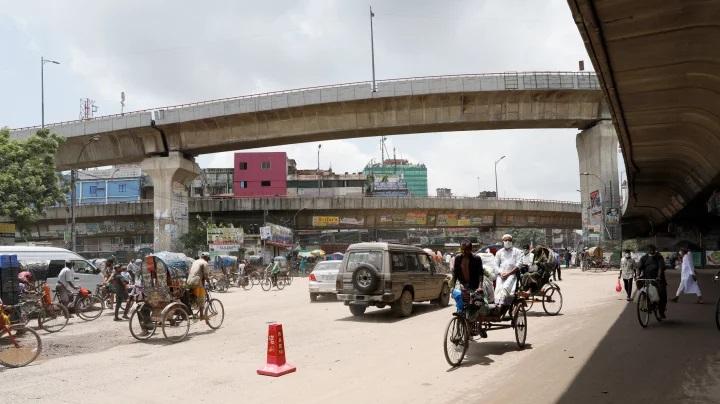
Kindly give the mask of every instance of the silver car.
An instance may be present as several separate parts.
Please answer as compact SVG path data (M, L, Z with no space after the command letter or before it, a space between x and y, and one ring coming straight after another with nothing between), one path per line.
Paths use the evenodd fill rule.
M309 292L311 302L315 302L320 295L329 297L336 298L336 281L337 275L342 264L342 261L338 260L334 260L332 261L322 261L316 264L309 276Z

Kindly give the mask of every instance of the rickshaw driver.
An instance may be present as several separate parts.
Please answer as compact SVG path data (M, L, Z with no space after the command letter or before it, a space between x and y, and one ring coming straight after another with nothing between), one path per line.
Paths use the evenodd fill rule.
M472 242L466 239L461 242L461 255L455 259L452 274L452 279L450 285L454 288L456 281L459 281L462 287L462 294L466 295L471 291L476 291L480 293L484 293L482 288L483 282L484 272L481 258L472 254ZM484 329L480 328L477 332L484 338L488 337Z
M195 260L190 268L188 277L186 283L187 286L191 288L200 312L200 319L204 319L204 314L202 313L202 309L205 297L205 287L204 289L205 282L209 280L209 253L205 252L202 252L199 259Z
M522 253L520 249L513 247L513 238L509 233L502 236L503 248L497 250L495 257L499 275L496 279L495 299L495 303L499 305L506 305L510 303L509 300L515 294L516 286L516 278L519 271L519 265L521 261Z

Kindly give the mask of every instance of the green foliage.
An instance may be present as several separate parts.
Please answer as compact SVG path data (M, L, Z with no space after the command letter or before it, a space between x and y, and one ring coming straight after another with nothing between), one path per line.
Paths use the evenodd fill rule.
M513 239L513 243L515 247L521 248L526 244L532 245L545 244L546 238L545 231L541 229L529 229L513 229L510 234L512 235Z
M64 189L60 186L59 177L55 170L55 156L64 139L54 134L50 134L48 130L40 130L25 140L14 140L10 138L8 129L4 128L0 131L0 216L10 217L22 233L27 232L30 225L40 217L48 207L65 200Z

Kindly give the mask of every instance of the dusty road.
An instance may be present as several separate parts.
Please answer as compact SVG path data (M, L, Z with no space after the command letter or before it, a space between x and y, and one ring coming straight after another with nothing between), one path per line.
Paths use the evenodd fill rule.
M712 320L717 287L710 282L710 271L703 272L700 280L706 294L706 305L693 305L689 296L669 308L669 321L659 324L653 319L648 329L641 329L635 317L635 308L613 290L616 273L583 273L572 269L563 273L564 307L560 316L548 318L537 304L528 315L528 348L518 351L511 330L492 331L487 339L472 344L462 367L450 370L442 354L443 333L452 310L419 303L411 318L397 319L388 310L369 309L364 318L353 318L346 307L336 302L309 303L306 280L297 280L283 291L263 292L257 287L248 292L235 288L225 294L214 294L225 304L226 316L222 329L211 333L204 323L192 325L190 339L178 344L167 344L158 336L145 343L135 341L128 332L127 322L115 323L109 313L88 324L74 318L66 329L52 336L41 331L45 351L38 361L22 369L0 369L0 403L141 402L145 403L204 402L365 403L369 402L418 403L499 402L510 403L601 402L718 402L720 359L715 346L720 336ZM264 364L267 322L280 321L284 326L288 359L299 371L279 378L259 376L254 372ZM673 295L678 279L671 274L670 289Z

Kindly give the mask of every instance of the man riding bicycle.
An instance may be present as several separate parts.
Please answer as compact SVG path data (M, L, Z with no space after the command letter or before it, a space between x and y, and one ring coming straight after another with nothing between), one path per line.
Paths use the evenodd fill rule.
M199 259L194 261L190 269L186 284L192 291L199 309L200 309L200 319L204 319L204 314L202 313L202 309L205 299L205 294L206 294L204 286L207 281L209 281L209 253L205 252L202 252Z
M58 281L56 287L56 291L58 295L60 302L69 309L73 308L78 299L78 294L75 295L75 300L71 303L72 297L75 291L79 291L80 287L74 285L74 273L73 269L74 265L74 261L66 261L64 266L58 276Z
M638 266L639 279L654 279L658 292L659 297L658 308L660 319L666 319L665 315L667 303L667 284L665 276L665 262L663 257L657 251L654 245L648 245L646 249L648 253L640 259L639 268ZM638 283L637 288L640 289L643 285L639 282Z

